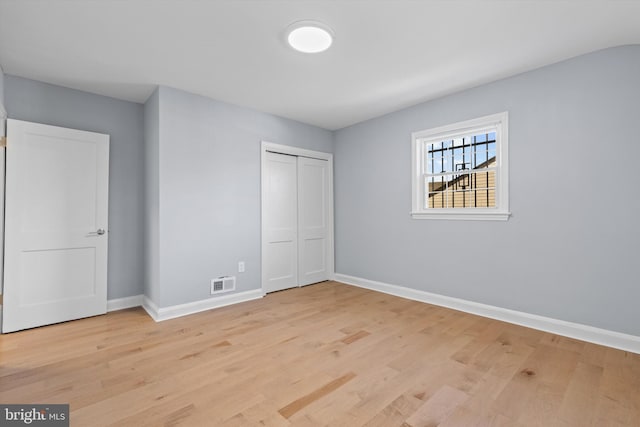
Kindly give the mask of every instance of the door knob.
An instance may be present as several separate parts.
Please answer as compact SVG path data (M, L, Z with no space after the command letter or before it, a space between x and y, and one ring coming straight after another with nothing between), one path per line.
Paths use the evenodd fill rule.
M100 229L97 230L92 232L89 232L88 235L104 235L106 233L105 229L100 228Z

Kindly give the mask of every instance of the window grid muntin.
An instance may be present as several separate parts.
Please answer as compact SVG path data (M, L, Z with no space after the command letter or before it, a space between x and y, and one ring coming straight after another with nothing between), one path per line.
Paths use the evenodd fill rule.
M424 209L487 208L497 208L497 166L489 166L491 160L494 165L498 165L497 150L498 129L494 127L436 139L431 138L423 140L423 158L421 159L423 175L423 181ZM486 185L482 187L477 186L478 173L485 173L485 178ZM478 206L478 191L484 192L480 198L486 201L485 205ZM456 194L462 194L462 206L456 206ZM473 200L467 203L466 193L473 193ZM478 154L484 154L481 163L478 164ZM439 191L432 191L436 183L440 185ZM435 172L436 160L440 167L440 172ZM468 179L467 183L460 185L460 181L465 182L465 175ZM439 202L435 199L438 194L442 195ZM481 145L485 149L478 150ZM493 185L488 185L492 179ZM447 175L452 179L446 180ZM467 163L471 168L466 168ZM440 153L439 157L434 153ZM436 182L437 177L441 179Z

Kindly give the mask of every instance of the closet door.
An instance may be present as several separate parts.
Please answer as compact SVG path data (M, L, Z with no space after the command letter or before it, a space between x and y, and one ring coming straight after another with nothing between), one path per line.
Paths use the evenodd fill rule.
M306 285L332 279L333 273L333 219L332 158L331 154L263 142L262 149L262 286L265 293Z
M303 157L298 157L298 284L301 286L327 280L329 276L328 265L328 242L329 190L328 161Z
M297 198L297 157L293 156L267 152L264 165L263 185L263 285L266 293L298 286L297 257L298 257L297 216L298 203Z

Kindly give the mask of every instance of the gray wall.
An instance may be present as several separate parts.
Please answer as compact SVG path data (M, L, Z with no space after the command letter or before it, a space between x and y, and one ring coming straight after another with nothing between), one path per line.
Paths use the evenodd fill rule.
M5 84L5 76L3 71L1 67L0 68L0 106L5 106L5 92L4 88Z
M159 216L160 212L159 197L160 180L159 171L159 138L160 126L159 103L159 92L157 88L144 105L144 162L145 166L144 185L145 200L144 213L145 218L144 225L144 263L145 267L144 276L144 295L157 305L160 300L160 285L159 281L160 273L159 252Z
M223 275L237 275L237 292L261 288L260 257L260 152L261 140L331 153L333 146L333 134L323 129L169 88L159 87L159 232L160 298L155 303L162 307L210 298L210 279ZM246 261L246 273L237 273L237 261Z
M13 76L5 75L5 104L9 118L110 134L109 225L108 299L143 294L143 166L143 105L127 102Z
M335 132L336 272L640 336L638 269L638 243L640 239L640 203L637 161L640 157L640 141L637 128L640 115L640 46L635 45L600 51L426 103L356 125ZM410 132L508 110L510 123L510 197L512 217L508 222L413 220L408 216L411 208Z

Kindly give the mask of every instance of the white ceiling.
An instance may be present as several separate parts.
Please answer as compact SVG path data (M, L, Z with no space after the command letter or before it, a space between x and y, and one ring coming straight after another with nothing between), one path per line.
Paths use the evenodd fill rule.
M143 0L114 1L68 0L0 0L0 65L6 73L140 103L144 102L157 84L169 86L330 129L336 129L453 92L606 47L640 43L640 1L599 0L550 1L426 0L247 1ZM292 22L305 19L320 20L333 28L337 37L332 48L321 54L310 55L292 51L283 43L282 32Z

